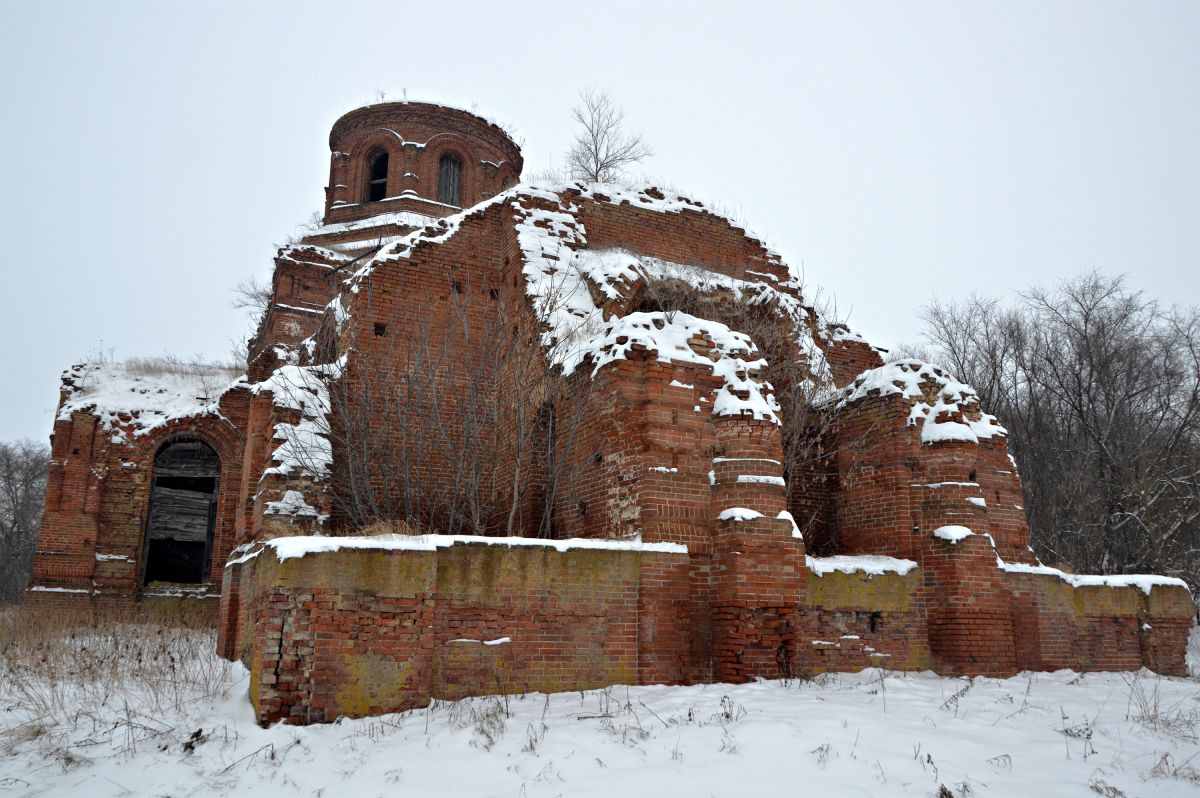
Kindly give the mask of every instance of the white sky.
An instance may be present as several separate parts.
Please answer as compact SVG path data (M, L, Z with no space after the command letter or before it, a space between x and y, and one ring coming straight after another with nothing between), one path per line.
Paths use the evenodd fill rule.
M1200 304L1200 3L1029 2L963 3L643 3L309 3L8 3L0 13L1 146L9 156L0 204L5 283L0 440L49 435L61 369L92 352L113 350L118 358L170 352L224 357L247 324L230 306L230 288L250 274L265 278L277 243L320 206L327 177L329 127L341 113L386 94L461 99L509 123L524 149L528 173L560 160L572 134L568 111L582 87L606 88L657 151L645 171L668 185L720 203L759 231L873 341L886 347L919 335L918 310L931 299L1013 291L1096 268L1129 274L1132 284L1173 303Z

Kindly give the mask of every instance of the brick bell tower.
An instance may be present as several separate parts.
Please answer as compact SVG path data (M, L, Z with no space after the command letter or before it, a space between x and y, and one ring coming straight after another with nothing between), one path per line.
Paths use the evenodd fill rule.
M293 346L316 331L326 304L331 301L350 267L403 236L487 199L519 182L523 165L521 151L510 135L496 124L469 111L423 102L389 102L360 107L338 118L330 131L330 170L321 225L277 253L269 305L249 346L251 378L262 379L279 364L273 349L277 344Z

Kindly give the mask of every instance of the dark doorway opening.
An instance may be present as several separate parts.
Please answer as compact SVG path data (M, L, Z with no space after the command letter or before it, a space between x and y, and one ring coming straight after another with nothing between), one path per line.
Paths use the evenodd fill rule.
M220 470L220 461L215 451L201 440L177 440L162 448L156 456L146 532L143 583L162 582L201 584L209 581Z

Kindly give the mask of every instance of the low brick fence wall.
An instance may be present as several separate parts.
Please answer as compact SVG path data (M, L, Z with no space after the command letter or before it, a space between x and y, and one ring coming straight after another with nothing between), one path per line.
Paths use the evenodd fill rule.
M871 667L968 675L1010 675L1020 670L1135 670L1143 666L1171 676L1186 674L1185 651L1196 608L1186 586L1160 577L1078 577L1040 566L998 564L984 537L945 544L943 558L924 568L914 561L878 556L807 558L795 579L797 600L788 622L762 631L759 603L739 617L704 587L712 569L679 544L599 540L551 541L509 538L383 536L379 538L284 537L239 550L225 570L218 643L222 656L243 661L251 671L249 696L261 724L281 720L299 724L398 711L471 695L584 690L615 684L674 684L850 671ZM755 673L726 676L713 665L725 648L756 669ZM971 660L956 659L944 641L999 640L970 648ZM970 612L970 585L987 584L987 613ZM960 590L946 592L947 573L963 582ZM741 548L728 555L755 561Z
M908 565L875 572L816 567L809 571L808 598L811 640L800 642L808 644L809 672L854 671L867 667L879 667L897 670L925 670L933 667L928 641L925 605L922 595L923 575L914 562L897 560Z
M282 719L301 724L426 706L431 699L483 694L588 689L616 683L680 683L687 676L689 569L686 548L673 544L634 544L616 541L457 540L431 537L428 544L407 542L390 549L384 539L293 538L277 540L236 557L227 569L218 646L224 657L242 660L251 670L250 699L262 724ZM334 551L320 551L321 541L368 541ZM306 550L291 543L318 540L316 549Z

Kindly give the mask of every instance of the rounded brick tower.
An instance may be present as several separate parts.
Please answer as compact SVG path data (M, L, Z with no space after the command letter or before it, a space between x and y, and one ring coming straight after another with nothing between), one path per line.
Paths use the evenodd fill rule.
M523 161L519 147L505 131L490 121L468 111L422 102L389 102L357 108L335 121L330 134L331 161L322 228L306 240L324 245L367 239L384 226L393 234L397 225L413 229L482 201L519 182Z
M258 361L278 343L293 346L314 333L327 303L335 296L348 263L355 263L407 234L486 199L519 182L524 161L519 148L506 131L490 121L468 111L422 102L389 102L357 108L335 121L330 134L331 163L322 224L278 252L268 306L249 345L251 373L261 379L276 366L274 356Z

